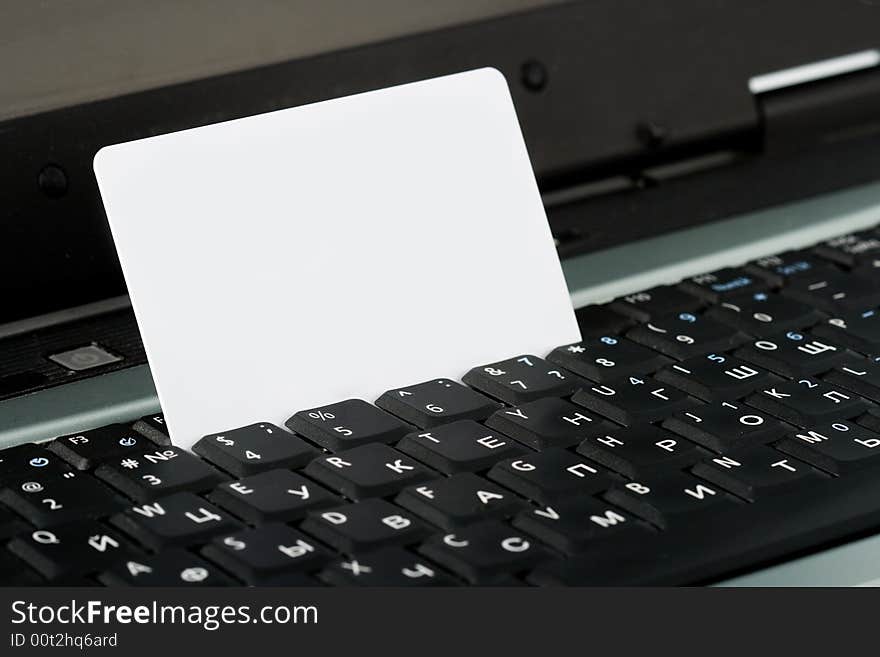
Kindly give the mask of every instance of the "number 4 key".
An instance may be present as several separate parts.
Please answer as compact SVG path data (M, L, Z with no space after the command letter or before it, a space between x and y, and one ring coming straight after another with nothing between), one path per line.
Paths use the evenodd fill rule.
M238 477L243 477L280 467L297 468L303 466L317 455L317 451L300 438L268 422L261 422L222 433L205 436L194 445L193 451L218 467Z

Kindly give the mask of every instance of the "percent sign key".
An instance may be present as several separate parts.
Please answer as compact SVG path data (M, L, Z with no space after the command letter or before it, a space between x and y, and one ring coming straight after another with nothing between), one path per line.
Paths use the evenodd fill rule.
M373 442L391 443L401 438L414 428L373 405L359 399L349 399L344 401L296 413L286 423L287 427L323 447L332 451L342 450Z

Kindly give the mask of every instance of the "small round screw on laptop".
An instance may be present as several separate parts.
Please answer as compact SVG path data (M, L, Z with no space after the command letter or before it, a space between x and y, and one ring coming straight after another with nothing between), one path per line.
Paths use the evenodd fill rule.
M55 164L47 164L39 173L37 182L39 187L48 198L55 199L62 197L66 194L68 187L68 179L65 171L59 166Z
M643 145L649 148L657 148L663 144L667 139L669 135L668 129L661 124L651 121L640 122L636 127L636 136Z
M548 73L546 67L540 62L536 60L528 60L521 66L521 81L525 88L531 91L536 92L543 90L546 86L548 81Z

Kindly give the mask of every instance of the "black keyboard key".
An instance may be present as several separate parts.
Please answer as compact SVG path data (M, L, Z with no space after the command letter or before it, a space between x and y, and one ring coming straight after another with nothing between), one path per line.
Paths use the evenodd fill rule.
M268 524L256 529L251 529L224 536L219 536L201 550L202 555L247 584L257 585L285 573L317 570L335 556L331 552L300 532L282 524Z
M288 522L302 519L310 511L338 505L344 501L312 481L289 470L279 469L265 472L236 481L222 483L207 496L211 501L232 514L250 524L257 525L275 521Z
M0 544L10 537L22 532L28 529L28 525L18 516L5 506L0 505Z
M523 502L508 491L471 473L461 473L448 478L404 489L395 499L395 503L411 511L430 523L448 530L461 527L491 518L504 518L512 515L524 506Z
M733 296L745 294L753 294L765 291L769 288L768 282L764 279L743 268L728 267L711 272L702 274L686 279L680 284L681 288L712 303L717 303Z
M607 305L590 305L577 309L575 314L582 336L587 337L613 335L621 332L635 324L634 320L615 312Z
M131 507L113 516L110 521L113 525L135 539L140 544L153 551L159 551L168 547L180 547L204 543L217 535L234 532L241 527L240 523L227 514L205 500L189 492L179 492L149 503Z
M673 286L660 286L643 291L634 293L618 298L611 304L611 308L640 322L646 322L657 316L666 314L674 310L680 312L693 312L699 310L704 304L700 299Z
M355 504L351 504L311 513L301 525L302 529L325 543L346 554L358 554L390 546L411 544L420 540L429 533L428 528L411 513L380 499L371 499Z
M121 457L150 448L152 444L144 437L125 425L113 424L84 432L60 437L49 443L48 448L75 468L81 470L92 469L102 462Z
M320 457L306 467L304 472L326 486L354 500L391 495L407 486L435 478L435 474L408 456L384 444L368 444L328 456Z
M880 257L880 237L872 231L851 233L833 238L819 245L814 248L815 253L845 267L852 268Z
M297 572L289 572L270 577L260 583L260 587L318 587L323 585L320 581L313 576L308 574Z
M870 405L852 392L842 390L822 381L808 378L804 378L796 381L784 382L760 390L746 400L748 404L795 425L804 427L819 423L852 418L864 413Z
M724 452L742 447L761 444L780 439L784 434L786 427L775 419L737 402L719 402L681 412L663 422L663 427L691 441L717 452Z
M585 435L595 427L604 424L601 419L590 415L580 408L564 400L557 398L546 398L524 404L518 407L499 410L486 421L487 425L536 450L542 450L551 447L568 447L577 444Z
M387 391L376 401L376 405L421 428L426 428L463 419L483 420L502 405L467 387L448 379L436 379L411 386Z
M121 559L134 555L136 551L120 534L106 528L94 521L81 521L46 529L38 529L13 539L9 545L9 549L48 580L75 575L85 575L96 572L112 565Z
M455 586L457 581L429 562L400 548L387 548L364 555L340 560L331 564L320 573L320 579L334 586L381 586L392 587Z
M42 528L108 514L124 506L125 501L86 472L68 472L61 474L49 474L39 477L30 475L9 481L0 494L1 501L36 527Z
M853 273L861 277L870 279L876 282L880 277L880 258L874 257L852 269Z
M724 302L707 310L706 316L721 323L734 327L752 336L765 336L790 330L798 330L811 327L822 320L824 315L812 307L776 293L758 292L753 294L728 298Z
M703 518L708 514L722 513L736 503L734 499L719 487L701 480L690 474L682 472L675 472L620 484L611 489L604 497L609 502L663 529L680 529Z
M785 333L759 339L737 350L734 354L737 357L788 378L800 378L813 375L831 369L847 355L846 350L834 344L797 331L790 331Z
M851 422L839 421L822 424L796 431L774 446L779 450L824 471L837 476L846 474L868 467L875 467L880 461L880 435Z
M826 273L832 273L840 271L825 260L808 251L789 251L784 253L760 258L746 265L745 270L763 278L774 286L781 286L786 283L805 277L812 277Z
M488 584L499 576L528 570L547 556L545 550L526 534L499 521L488 521L450 533L432 537L419 548L420 553L473 584Z
M551 448L542 452L519 458L511 459L498 464L489 471L488 478L497 482L521 496L541 504L551 505L564 498L588 496L605 490L610 487L612 481L605 469L567 450L556 448Z
M801 302L827 312L837 312L849 310L856 310L877 305L880 301L880 291L875 282L870 279L842 272L836 272L814 276L805 276L791 282L782 289L782 294Z
M261 422L225 432L206 436L200 439L193 447L194 452L216 466L239 478L280 467L295 468L302 467L319 453L299 437L294 436L271 423Z
M822 377L826 381L836 386L853 392L876 403L880 403L880 365L874 360L867 360L853 356L844 359L836 365L836 367Z
M106 586L167 587L203 587L232 586L239 585L219 568L199 557L182 549L173 549L154 556L137 557L122 561L101 573L97 579Z
M867 355L880 354L880 311L872 308L870 309L838 314L819 324L813 329L813 333L832 342L849 348Z
M715 457L697 464L692 470L694 474L748 501L754 501L778 493L786 492L794 486L807 485L821 477L813 468L769 447L756 447Z
M747 340L748 336L734 328L705 317L688 312L675 314L663 315L630 330L627 335L630 339L674 358L681 360L702 354L720 352L736 347Z
M32 473L36 476L42 476L70 471L68 464L56 455L40 445L29 443L0 450L0 486L9 480Z
M616 508L601 500L586 497L566 501L556 505L522 511L512 521L513 526L555 549L569 555L579 554L595 548L611 538L626 538L632 541L639 541L647 532L646 527L636 518L625 511Z
M652 350L639 345L625 338L614 336L601 336L587 339L581 342L556 348L547 356L548 360L592 381L603 382L626 376L642 375L650 373L671 362L670 359Z
M698 356L663 368L654 377L659 381L668 383L689 394L705 401L719 401L744 397L756 389L779 379L760 367L752 365L732 356L714 353L703 356Z
M218 471L195 456L179 448L170 446L130 455L99 466L95 472L96 476L109 484L133 500L143 502L184 490L199 492L209 490L227 478Z
M349 399L344 401L298 412L287 421L286 426L319 445L334 452L374 442L385 443L393 443L413 428L390 414L360 399Z
M670 416L679 411L697 405L697 401L678 389L650 378L631 377L612 384L600 385L585 388L576 393L572 398L575 403L625 426L641 423L652 422Z
M857 423L875 433L880 433L880 414L875 406L873 407L867 412L855 419Z
M171 445L170 434L166 424L163 413L152 414L141 418L133 425L133 429L157 444L162 445Z
M540 398L556 396L561 397L570 395L585 382L556 365L532 355L521 355L517 357L483 366L473 368L465 374L462 380L467 384L486 394L512 405L520 404Z
M626 477L634 479L658 471L678 470L693 464L708 455L706 451L670 432L652 425L647 424L624 428L611 428L606 432L600 432L587 438L578 446L577 451L591 461L597 463Z
M635 544L631 541L615 542L611 549L563 560L549 561L541 564L526 577L529 583L541 585L682 585L725 579L732 572L754 570L758 559L763 563L790 558L800 551L815 550L817 545L840 540L851 540L855 531L873 532L876 526L877 500L880 496L880 481L873 469L851 473L845 477L816 479L810 486L797 486L792 494L773 495L754 504L738 503L708 507L705 513L683 517L678 530L655 533Z
M409 433L397 445L397 449L445 474L484 470L501 460L524 453L526 449L517 442L500 433L471 420L463 420L433 428L429 431Z
M0 548L0 586L4 587L23 586L39 586L45 584L45 580L27 566L24 562L1 547Z

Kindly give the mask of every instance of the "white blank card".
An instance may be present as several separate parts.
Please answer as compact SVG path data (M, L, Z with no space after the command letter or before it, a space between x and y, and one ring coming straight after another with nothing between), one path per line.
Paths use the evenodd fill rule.
M352 397L374 400L385 390L440 377L459 378L469 367L524 353L538 354L580 337L560 266L507 85L499 71L486 68L107 147L96 154L94 168L160 400L175 444L188 448L203 435L259 421L283 422L296 411Z

